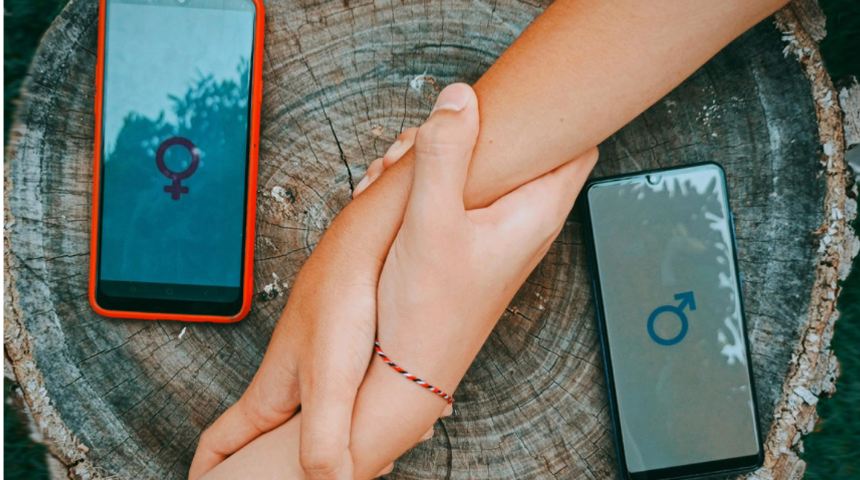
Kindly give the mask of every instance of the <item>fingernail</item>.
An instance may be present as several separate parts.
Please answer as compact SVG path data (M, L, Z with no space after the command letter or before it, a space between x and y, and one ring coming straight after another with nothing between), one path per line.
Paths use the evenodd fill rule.
M394 468L394 464L392 463L379 472L378 476L381 476L386 475L392 472Z
M421 442L428 440L434 436L435 431L433 427L431 427L420 439Z
M360 192L364 190L369 184L370 183L370 179L368 176L364 176L364 177L358 184L355 188L354 192Z
M444 409L441 416L443 417L447 417L451 415L453 412L453 406L450 404L448 404Z
M440 110L445 110L459 112L466 106L471 96L470 88L466 84L458 84L450 85L442 90L437 99L433 112Z
M385 156L393 155L402 144L401 140L396 140L390 147L386 152L384 155Z

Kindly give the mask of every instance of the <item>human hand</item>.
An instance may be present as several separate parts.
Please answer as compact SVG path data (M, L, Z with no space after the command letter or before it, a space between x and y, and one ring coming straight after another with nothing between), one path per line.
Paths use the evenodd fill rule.
M379 339L391 358L414 373L451 393L511 297L563 223L567 212L596 158L593 151L516 191L486 209L467 212L447 207L455 189L447 189L448 181L438 182L423 174L428 170L418 167L421 178L413 181L417 189L422 181L442 188L436 195L443 203L438 214L411 216L401 231L401 237L407 233L417 238L419 244L402 237L403 254L416 244L421 252L433 253L438 243L439 257L416 257L416 270L400 269L399 249L391 252L385 269L386 287L380 286L379 301L389 305L382 288L408 295L409 305L421 311L395 319L390 312L401 303L396 302L380 311ZM353 412L350 447L354 477L358 479L371 477L415 444L446 406L445 401L403 380L400 375L375 356L360 387ZM296 471L300 449L298 436L303 424L303 413L252 442L214 470L207 479L230 479L239 477L270 478L302 478L301 470ZM424 143L414 149L424 162L429 157L422 152L449 152L435 164L454 173L469 157L453 155L468 150L474 142L463 125L476 127L477 117L473 97L459 113L437 109L428 124L434 129L444 127L459 135L424 135ZM438 279L452 288L464 288L464 295L484 295L488 302L483 307L467 313L468 320L459 325L449 320L462 317L450 311L463 300L457 295L444 303L430 297L452 294L438 290L422 291L422 282L397 286L398 278L412 282L411 276L437 275L437 269L443 273ZM506 270L499 274L487 269L483 262L503 267L506 261L523 264L522 258L529 258L522 270L513 275ZM507 238L507 229L534 228L534 237L518 244L518 237ZM497 279L506 293L488 295L473 282L490 285ZM440 222L454 234L450 243L442 231L432 231L432 222ZM359 201L388 188L381 186L361 192ZM463 351L452 353L450 338L459 337ZM487 251L466 259L467 252L482 250L482 242L492 242ZM387 171L372 183L386 183L390 176L402 173ZM426 344L433 348L440 362L432 363L433 355L426 352ZM478 266L475 273L460 271L473 266L473 260ZM451 280L449 276L462 274L468 277ZM528 232L513 231L514 235L531 236ZM429 141L431 137L440 143L434 147ZM516 221L518 215L526 218L522 224ZM397 338L403 331L408 338ZM401 161L391 169L400 169ZM468 223L458 220L468 216ZM544 231L534 225L547 227Z
M300 272L292 288L289 299L258 372L241 398L202 434L189 473L190 480L197 479L253 440L288 421L301 405L303 417L299 460L309 479L344 479L352 477L352 463L348 451L351 417L355 396L369 363L376 326L376 291L378 276L390 241L342 234L343 231L355 231L361 211L337 217ZM373 176L384 161L389 167L411 148L416 128L403 132L384 157L373 164L369 170ZM396 210L405 208L406 192L388 195ZM365 184L356 194L365 190Z
M513 296L550 247L563 226L577 196L597 159L597 148L510 193L485 208L468 211L464 208L463 195L469 165L479 128L477 100L469 86L460 84L448 88L457 88L458 97L447 106L438 106L426 123L419 128L415 142L415 171L412 189L403 224L388 255L380 280L378 296L378 337L382 348L391 359L422 379L451 394Z

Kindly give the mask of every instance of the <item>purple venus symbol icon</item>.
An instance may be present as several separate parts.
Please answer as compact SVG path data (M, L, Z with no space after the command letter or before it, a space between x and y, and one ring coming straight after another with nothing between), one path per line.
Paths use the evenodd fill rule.
M159 170L163 175L172 180L172 185L164 186L164 192L170 193L173 200L179 200L182 194L189 194L189 187L181 185L182 180L185 180L195 173L199 165L199 151L195 145L188 139L181 137L172 137L161 143L156 152L156 164ZM174 172L167 167L164 160L164 156L168 149L176 145L182 146L188 151L191 156L191 162L187 169L180 172Z

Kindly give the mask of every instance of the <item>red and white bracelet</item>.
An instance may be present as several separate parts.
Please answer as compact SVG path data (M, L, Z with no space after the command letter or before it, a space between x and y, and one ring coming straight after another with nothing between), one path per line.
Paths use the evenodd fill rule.
M450 395L422 380L391 361L381 349L378 339L375 342L375 352L381 357L383 361L406 378L414 382L420 386L430 391L446 400L450 404L452 404L454 400Z

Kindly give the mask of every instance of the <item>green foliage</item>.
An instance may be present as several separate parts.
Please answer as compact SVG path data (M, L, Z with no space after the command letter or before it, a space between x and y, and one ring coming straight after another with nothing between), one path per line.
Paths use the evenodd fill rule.
M41 37L68 0L6 0L4 8L4 146L7 140L21 86ZM4 480L40 480L49 478L45 461L46 449L43 445L33 442L19 413L7 401L4 405ZM8 400L11 393L11 384L4 380L4 399Z
M8 138L8 132L11 126L15 108L14 103L18 98L21 86L39 42L43 34L65 5L68 0L8 0L5 2L4 29L4 146Z
M832 348L839 362L841 372L836 384L837 393L831 398L822 400L816 408L820 419L814 433L804 439L805 453L801 456L807 463L806 478L812 480L837 479L860 479L860 373L860 256L853 262L851 275L841 284L842 289L838 302L840 317L836 322ZM860 79L860 3L856 0L819 0L827 18L826 28L827 35L820 45L823 59L828 72L837 84L848 82L852 76ZM854 231L860 231L860 219L854 223Z
M838 302L840 317L836 322L832 347L839 362L841 372L836 384L837 391L833 397L821 400L817 409L820 419L813 434L804 439L805 453L801 456L808 463L806 476L807 480L854 479L860 478L860 398L860 257L856 258L852 267L852 272L842 284L842 289ZM855 221L854 226L855 232L860 228L860 221Z
M826 23L827 34L820 46L822 56L826 67L831 77L838 83L847 82L851 76L860 78L860 3L856 0L818 0L827 18Z
M4 397L7 401L4 405L4 480L48 480L49 477L45 462L46 447L33 441L29 436L27 428L21 418L23 414L15 410L8 400L12 394L11 389L12 384L4 379Z

